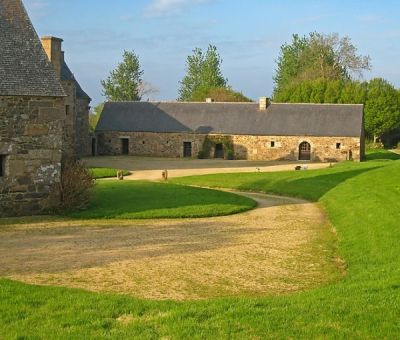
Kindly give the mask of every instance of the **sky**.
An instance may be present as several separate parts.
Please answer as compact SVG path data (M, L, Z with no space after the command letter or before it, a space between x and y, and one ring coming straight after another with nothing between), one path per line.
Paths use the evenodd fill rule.
M158 91L149 98L155 100L175 100L178 96L179 82L185 74L186 59L195 47L206 49L209 44L215 44L223 60L222 70L230 85L235 89L254 99L272 94L274 72L281 45L291 41L292 34L305 35L313 31L324 33L337 33L341 36L349 36L358 48L358 53L371 56L372 62L372 71L365 73L364 78L383 77L400 88L400 1L396 0L229 0L35 0L23 0L39 36L51 35L62 38L66 61L86 92L93 98L92 106L104 101L100 83L121 60L124 50L133 50L139 57L144 73L144 79L152 84Z

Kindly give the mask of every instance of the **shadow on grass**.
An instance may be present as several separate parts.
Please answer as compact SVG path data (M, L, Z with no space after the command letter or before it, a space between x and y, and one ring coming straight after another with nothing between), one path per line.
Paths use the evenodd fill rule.
M366 160L399 160L400 158L400 154L396 154L396 153L385 150L373 150L366 153Z
M246 183L237 187L240 190L255 190L282 195L301 198L311 201L317 201L328 192L340 184L350 179L367 172L383 167L378 165L378 166L346 171L336 172L320 175L315 175L311 172L307 173L306 172L298 173L298 178L292 177L280 179L271 182L268 177L255 181Z

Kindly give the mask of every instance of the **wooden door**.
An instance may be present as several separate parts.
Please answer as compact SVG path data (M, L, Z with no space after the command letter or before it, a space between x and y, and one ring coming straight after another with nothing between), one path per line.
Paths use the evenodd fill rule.
M307 142L302 142L299 147L299 160L311 160L311 145Z
M224 151L223 144L221 143L215 145L215 151L214 158L222 158L223 160L224 156Z
M192 157L192 143L190 142L184 142L183 149L183 156L186 157Z
M121 150L122 155L128 155L129 153L129 139L127 138L122 138L121 141Z

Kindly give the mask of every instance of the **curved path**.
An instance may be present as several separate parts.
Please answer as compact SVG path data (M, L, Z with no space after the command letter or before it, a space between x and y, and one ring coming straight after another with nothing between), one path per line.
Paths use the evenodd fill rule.
M323 213L317 205L297 199L277 197L261 194L240 193L258 201L258 208L242 214L215 218L173 220L119 221L89 221L63 220L11 225L0 228L0 276L31 283L57 285L82 288L95 291L120 292L151 299L199 299L240 294L279 294L307 289L331 280L340 274L332 259L334 255L330 245L333 235Z

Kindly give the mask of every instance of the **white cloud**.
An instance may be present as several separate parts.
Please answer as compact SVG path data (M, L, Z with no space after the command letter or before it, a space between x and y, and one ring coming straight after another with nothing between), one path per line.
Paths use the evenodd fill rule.
M194 6L208 2L212 0L153 0L151 4L145 9L145 15L151 17L156 17L165 16L182 13L185 10Z

